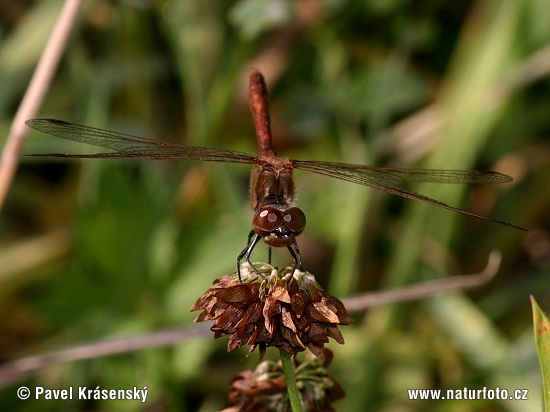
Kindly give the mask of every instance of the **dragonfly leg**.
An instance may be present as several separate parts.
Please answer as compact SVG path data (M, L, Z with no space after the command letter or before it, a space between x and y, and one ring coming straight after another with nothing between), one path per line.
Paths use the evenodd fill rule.
M249 232L248 237L248 244L250 244L250 242L251 242L254 235L255 235L255 231L253 229Z
M296 269L303 270L303 264L302 266L301 256L296 242L292 244L287 246L288 249L291 255L294 260L294 262L292 274L293 276Z
M253 250L261 237L259 234L256 234L252 237L253 230L249 236L249 242L248 244L239 255L237 259L238 278L241 284L242 284L241 272L240 268L242 259L245 258L246 260L258 275L262 278L267 281L267 278L254 266L250 260L250 256Z

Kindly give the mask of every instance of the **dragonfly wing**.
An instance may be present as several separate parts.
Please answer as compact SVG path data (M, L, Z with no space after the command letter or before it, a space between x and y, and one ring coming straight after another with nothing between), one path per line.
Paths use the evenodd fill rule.
M28 126L44 133L70 140L113 150L113 153L84 154L83 155L58 153L40 154L33 154L30 156L62 157L67 158L116 158L120 159L143 158L152 160L157 159L191 160L212 161L253 164L257 162L257 157L241 152L201 147L158 141L102 129L79 125L55 119L33 119L25 122Z
M507 182L513 180L508 176L497 172L487 171L473 171L417 169L390 168L327 162L293 161L292 165L297 169L325 175L361 185L367 186L406 198L419 201L463 214L492 221L514 229L525 230L524 228L502 220L480 215L456 208L439 201L400 187L405 182L465 183L498 183Z
M306 161L292 161L296 168L326 175L333 175L338 178L364 185L368 182L374 181L394 186L398 186L407 182L419 182L475 184L480 183L484 184L491 183L503 183L512 181L511 177L504 174L492 171L473 171L457 170L435 169L416 169L389 167L378 167L345 163Z

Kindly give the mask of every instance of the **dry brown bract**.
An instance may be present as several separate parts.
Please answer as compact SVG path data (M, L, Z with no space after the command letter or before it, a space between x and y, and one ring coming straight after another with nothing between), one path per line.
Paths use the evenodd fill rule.
M215 324L211 328L216 339L222 336L230 335L228 352L245 345L251 345L250 354L257 345L260 349L260 356L263 357L266 347L273 346L293 355L308 348L319 358L324 358L323 346L331 337L341 344L345 341L336 325L353 323L353 319L349 316L340 300L323 292L310 273L296 270L291 278L292 269L288 267L279 272L276 267L265 264L254 264L267 279L266 283L246 262L241 266L242 284L237 280L236 274L224 276L216 280L210 288L194 304L190 311L204 310L194 322L214 320Z

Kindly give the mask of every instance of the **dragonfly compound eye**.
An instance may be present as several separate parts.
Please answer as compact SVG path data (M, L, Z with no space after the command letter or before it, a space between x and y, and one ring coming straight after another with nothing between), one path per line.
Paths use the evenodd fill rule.
M281 213L277 208L268 206L260 209L256 212L253 218L253 225L255 232L260 235L264 236L272 232L278 228L283 222L283 217Z
M298 235L303 232L306 224L306 217L302 210L296 207L292 207L286 211L283 217L284 222L286 227L288 227L293 234Z

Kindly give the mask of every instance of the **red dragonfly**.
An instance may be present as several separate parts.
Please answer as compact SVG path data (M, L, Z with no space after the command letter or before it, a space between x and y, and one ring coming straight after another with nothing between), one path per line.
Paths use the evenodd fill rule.
M252 222L253 229L250 233L247 245L236 259L240 279L240 265L243 258L253 267L249 257L261 238L270 247L287 247L294 261L294 268L303 269L296 238L305 228L306 218L302 210L295 206L295 187L292 174L294 169L312 172L355 183L471 216L492 221L514 229L526 230L516 225L502 220L479 215L457 208L400 187L405 182L466 183L502 183L511 181L512 177L493 171L477 171L414 169L372 166L329 162L292 160L278 156L273 148L267 97L267 88L262 74L257 70L252 70L249 83L249 103L254 122L260 155L256 156L240 152L157 141L111 131L79 125L55 119L33 119L26 122L28 126L50 135L109 149L114 152L85 155L53 153L32 155L40 156L70 158L135 159L160 160L192 160L249 164L253 165L251 180L252 207L255 212Z

